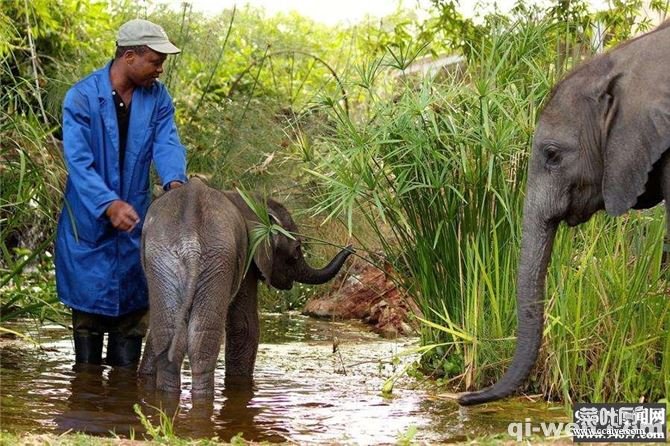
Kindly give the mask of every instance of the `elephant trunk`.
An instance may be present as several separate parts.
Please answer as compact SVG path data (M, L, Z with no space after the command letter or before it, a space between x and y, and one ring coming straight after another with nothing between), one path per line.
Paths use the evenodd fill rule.
M332 259L328 265L321 269L315 269L308 265L303 256L300 259L297 267L295 280L305 284L315 285L322 284L332 279L339 271L345 261L355 251L349 246L342 250Z
M525 381L536 361L542 341L544 314L544 289L547 270L558 224L558 220L548 222L539 218L537 211L525 215L523 229L522 243L517 284L517 312L518 322L516 350L510 366L502 378L492 386L481 391L466 393L459 397L458 403L465 406L479 404L504 398L515 391Z

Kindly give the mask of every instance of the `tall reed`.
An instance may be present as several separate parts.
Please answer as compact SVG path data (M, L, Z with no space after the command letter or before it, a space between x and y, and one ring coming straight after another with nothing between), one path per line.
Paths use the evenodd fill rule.
M5 82L0 99L0 173L0 287L2 294L0 305L0 321L27 315L36 315L43 318L57 317L61 309L54 305L57 301L51 277L50 254L53 237L52 232L58 210L64 176L64 168L57 144L51 135L52 129L44 124L44 110L34 106L34 98L41 94L30 80L14 76L5 64L0 64L0 76Z

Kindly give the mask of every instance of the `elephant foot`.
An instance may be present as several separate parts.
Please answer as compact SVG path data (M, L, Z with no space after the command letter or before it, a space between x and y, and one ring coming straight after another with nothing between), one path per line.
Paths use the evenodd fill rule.
M192 379L192 389L191 391L194 398L211 398L214 394L214 372L198 374L194 373Z
M181 378L180 373L171 373L164 370L162 372L159 368L156 374L156 389L162 392L169 393L181 393Z
M249 374L250 375L230 375L226 374L225 379L225 388L231 388L242 389L253 388L253 376Z
M158 384L157 381L155 386L156 390L162 393L167 395L171 395L180 394L181 392L181 387L180 385L178 386L170 384Z
M138 374L144 376L153 376L155 379L156 371L156 366L157 356L154 352L151 336L152 332L150 332L146 339L144 351L141 357L140 363L138 369Z
M156 376L151 374L138 374L138 383L143 390L147 391L151 390L156 389Z
M156 389L161 392L169 394L180 393L181 391L181 387L180 383L176 383L172 381L168 382L162 381L161 383L157 378L156 383Z
M192 389L191 394L194 401L196 400L203 401L213 400L214 394L214 389L208 390L196 390Z
M138 374L139 375L149 377L153 377L155 380L156 370L155 364L151 363L150 362L143 359L141 362L137 372Z

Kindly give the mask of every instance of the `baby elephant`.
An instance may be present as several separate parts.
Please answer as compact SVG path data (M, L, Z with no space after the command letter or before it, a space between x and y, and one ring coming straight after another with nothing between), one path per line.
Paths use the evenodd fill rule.
M155 201L148 211L142 234L142 261L148 284L150 305L150 327L140 368L141 374L154 376L158 390L178 393L181 389L181 367L184 357L188 355L192 372L192 395L197 396L211 396L214 390L214 371L222 343L225 338L225 378L252 378L259 339L259 321L257 305L257 289L259 279L278 289L291 290L294 281L309 284L322 284L333 278L353 251L348 247L335 256L328 266L320 270L309 267L301 253L301 238L292 239L279 232L273 234L270 239L258 246L246 273L251 231L258 225L258 218L238 193L216 191L195 177L182 187L169 192ZM295 234L298 229L285 207L269 198L265 203L272 222Z

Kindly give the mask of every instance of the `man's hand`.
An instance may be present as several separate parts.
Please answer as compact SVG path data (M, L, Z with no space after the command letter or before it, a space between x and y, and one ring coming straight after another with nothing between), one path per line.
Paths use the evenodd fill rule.
M126 202L121 200L114 200L107 209L105 213L109 218L114 228L121 231L131 232L140 221L140 218L132 206Z

